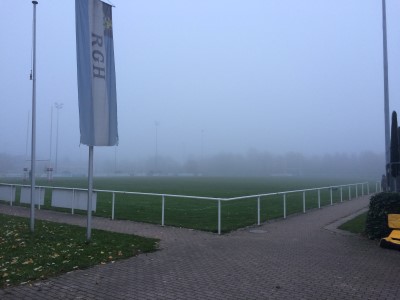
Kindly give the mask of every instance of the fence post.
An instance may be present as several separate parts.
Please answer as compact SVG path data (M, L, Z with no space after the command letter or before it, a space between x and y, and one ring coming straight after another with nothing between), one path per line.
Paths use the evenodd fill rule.
M260 225L260 196L258 196L257 203L257 213L258 221L257 220L258 223L256 224Z
M283 197L283 207L284 219L286 219L286 195L284 192Z
M218 200L218 233L220 236L221 232L221 200Z
M332 186L330 189L330 202L332 206L333 204L333 199L332 190Z
M71 208L71 213L74 214L74 210L75 196L75 189L73 189L73 194Z
M355 184L356 192L356 198L358 198L358 186L359 185Z
M349 185L349 200L351 200L351 185Z
M339 201L343 202L343 196L342 189L342 185L340 188L340 198L341 200Z
M40 206L41 194L41 187L38 187L38 210L40 210Z
M320 189L318 189L318 208L321 208L321 204L320 193Z
M112 195L112 220L116 219L115 218L115 192L113 192Z
M165 195L162 195L162 216L161 225L164 226L165 224Z
M305 191L303 191L303 213L307 212L306 211L306 198Z
M11 189L10 202L10 206L12 206L13 199L14 199L16 198L12 196L15 195L14 191L14 187L15 186L11 185Z
M362 183L362 196L364 196L364 183Z

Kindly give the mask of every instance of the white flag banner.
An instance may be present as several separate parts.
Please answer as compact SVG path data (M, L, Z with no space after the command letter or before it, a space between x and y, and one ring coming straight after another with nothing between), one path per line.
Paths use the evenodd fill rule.
M75 0L76 24L77 69L78 77L78 89L80 124L80 143L90 146L112 146L118 144L117 115L116 90L116 83L113 42L112 21L112 8L109 4L96 0Z

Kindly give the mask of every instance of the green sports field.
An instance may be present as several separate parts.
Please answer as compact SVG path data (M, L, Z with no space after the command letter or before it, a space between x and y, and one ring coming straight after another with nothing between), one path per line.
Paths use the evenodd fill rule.
M334 186L362 182L362 180L325 179L285 177L246 178L200 177L111 177L109 178L94 178L94 189L103 190L198 196L220 198L226 198L303 189ZM218 228L218 201L212 200L179 198L170 196L165 196L165 225L197 229L216 232ZM124 219L150 223L161 224L162 214L162 196L134 195L115 193L115 219ZM225 232L256 224L258 220L257 205L257 198L221 202L221 231ZM264 222L271 219L283 217L283 195L260 197L260 221ZM37 180L37 185L42 186L87 188L87 178L57 178L50 182L43 180ZM94 215L103 217L112 218L112 193L104 192L98 192L97 199L97 209ZM286 215L303 212L303 192L286 194ZM306 210L318 208L318 191L306 192ZM321 189L320 194L321 206L330 205L330 189ZM40 209L51 209L51 192L48 188L45 195L45 205ZM341 202L340 189L332 189L333 203ZM342 201L348 201L349 188L345 187L342 191ZM3 183L9 182L21 184L21 180L2 179ZM356 196L356 189L354 185L350 190L352 199ZM375 184L371 182L369 187L372 193L375 189ZM17 187L16 203L18 206L19 198L19 190ZM361 196L362 188L358 185L357 193ZM87 212L75 210L75 214ZM71 211L66 209L60 209L66 211Z

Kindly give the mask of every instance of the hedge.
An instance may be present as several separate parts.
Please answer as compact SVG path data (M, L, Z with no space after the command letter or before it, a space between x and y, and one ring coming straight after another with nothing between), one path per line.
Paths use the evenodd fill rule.
M391 213L395 213L400 214L400 193L393 193L384 192L375 195L371 197L369 206L369 210L367 215L365 232L370 239L379 239L388 236L391 230L388 226L387 221L387 215Z

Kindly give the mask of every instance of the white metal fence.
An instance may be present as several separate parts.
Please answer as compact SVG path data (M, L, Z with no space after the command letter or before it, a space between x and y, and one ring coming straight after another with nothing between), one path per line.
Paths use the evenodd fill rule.
M261 199L276 196L282 196L282 204L283 218L287 218L287 195L298 193L302 193L302 199L303 213L307 212L307 193L317 192L318 198L318 208L321 208L321 191L328 190L330 194L330 205L334 204L333 195L333 191L340 191L340 202L353 199L359 197L359 188L362 196L370 194L369 182L313 188L287 191L260 194L228 198L205 197L184 195L164 194L155 193L133 192L125 191L103 190L93 189L95 193L110 193L112 198L111 205L111 219L114 220L116 218L115 211L116 194L125 195L155 196L161 198L161 225L165 226L165 203L168 198L194 199L199 200L209 200L216 201L218 206L217 213L218 217L217 230L218 234L221 234L222 219L221 216L222 210L221 203L229 201L238 201L246 199L257 199L257 225L261 224ZM47 188L52 191L52 203L56 203L57 199L53 199L58 193L53 191L71 191L72 198L69 205L63 207L71 209L71 213L74 214L75 209L82 209L82 204L77 206L75 196L79 191L83 191L87 193L87 189L77 188L42 186L36 186L42 199ZM30 186L27 185L0 183L0 200L8 202L12 205L15 201L16 193L16 188L22 189ZM379 182L375 182L375 192L381 192L381 187ZM52 204L52 207L60 207L59 204ZM352 188L356 192L352 195ZM38 202L38 209L42 202ZM26 201L19 201L22 203L26 203ZM86 197L87 204L87 196Z

